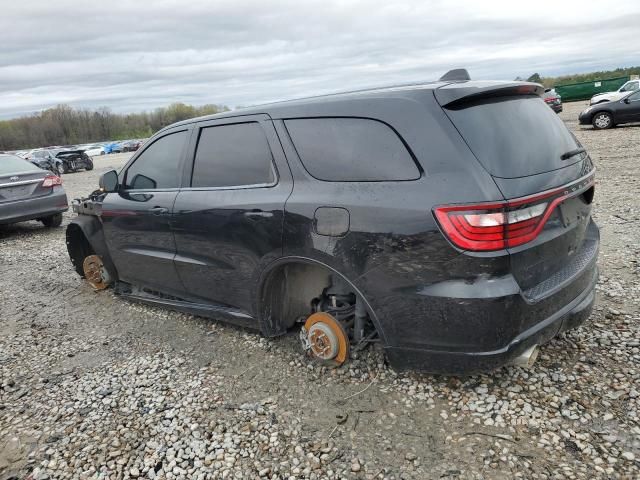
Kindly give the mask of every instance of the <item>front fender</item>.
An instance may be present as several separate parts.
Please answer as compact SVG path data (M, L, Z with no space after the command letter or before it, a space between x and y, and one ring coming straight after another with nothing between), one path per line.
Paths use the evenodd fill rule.
M114 279L118 278L117 271L111 257L105 240L101 222L99 217L91 215L78 215L68 225L66 231L66 237L67 249L71 260L77 272L82 275L82 263L87 254L93 252L101 257L104 264L109 273ZM91 250L86 252L87 245L82 244L84 238ZM80 231L83 235L77 235Z

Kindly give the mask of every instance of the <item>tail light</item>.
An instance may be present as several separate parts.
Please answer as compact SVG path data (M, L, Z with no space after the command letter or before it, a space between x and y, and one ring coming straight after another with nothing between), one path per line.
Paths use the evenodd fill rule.
M43 187L47 188L52 187L58 185L62 185L62 180L59 176L53 175L47 175L44 179L42 185Z
M534 240L539 234L557 205L569 198L583 193L594 186L594 176L591 174L586 178L564 187L532 196L500 202L465 205L458 205L435 207L434 213L443 231L453 244L462 249L473 251L489 251L518 246Z

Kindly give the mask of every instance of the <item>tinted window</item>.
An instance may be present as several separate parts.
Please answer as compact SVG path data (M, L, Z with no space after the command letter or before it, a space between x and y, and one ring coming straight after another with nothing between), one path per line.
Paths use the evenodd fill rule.
M259 124L255 122L202 128L195 158L192 182L192 187L213 187L255 185L272 183L274 179L272 164L272 155L262 128Z
M12 155L0 155L0 175L15 173L27 172L36 171L40 171L40 169L31 163L19 157Z
M561 160L562 154L580 147L559 117L537 96L515 96L486 99L463 105L454 109L450 108L445 110L477 158L491 174L498 177L513 178L541 173L565 167L582 159L580 155L573 156L570 160Z
M187 137L187 132L183 131L164 136L157 140L146 149L142 153L128 169L126 174L125 185L127 189L142 189L175 188L180 186L180 173L179 169L181 156Z
M627 97L629 100L633 102L638 101L640 100L640 91L637 92L632 94Z
M313 118L286 120L286 125L300 158L308 172L317 179L329 181L379 181L410 180L419 178L420 172L408 151L398 136L388 125L375 120L355 118Z
M639 82L630 82L626 84L621 88L621 91L626 92L637 90L639 87Z

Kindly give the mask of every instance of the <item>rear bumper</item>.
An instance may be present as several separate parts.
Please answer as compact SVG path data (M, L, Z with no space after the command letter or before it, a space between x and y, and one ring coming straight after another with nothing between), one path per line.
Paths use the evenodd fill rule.
M590 316L595 300L595 288L597 280L597 270L594 266L591 280L588 286L578 297L546 319L536 324L513 339L505 346L496 350L477 352L427 350L414 348L386 347L386 351L389 362L396 370L417 370L426 372L459 375L491 370L507 365L514 359L533 345L541 345L549 341L558 334L581 325Z
M68 202L66 192L61 188L56 188L51 194L40 197L21 200L0 204L0 224L7 224L14 223L41 218L57 214L68 210Z
M384 298L382 325L388 358L393 367L400 370L412 369L434 373L463 374L491 370L507 364L525 350L536 344L543 344L561 332L579 325L589 316L593 305L598 274L596 265L599 248L599 231L596 225L590 222L582 247L562 269L549 276L542 282L523 291L509 271L502 275L484 274L437 282L410 293L406 288L400 296L397 291Z
M552 110L556 113L559 113L563 111L562 103L558 105L551 105Z

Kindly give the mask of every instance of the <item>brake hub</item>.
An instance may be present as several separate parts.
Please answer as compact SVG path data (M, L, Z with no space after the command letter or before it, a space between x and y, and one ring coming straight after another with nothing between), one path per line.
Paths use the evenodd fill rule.
M97 255L90 255L85 258L83 262L83 271L86 279L94 289L99 290L107 288L110 282L110 276L105 268L101 258Z
M305 349L310 351L316 358L323 361L340 365L345 362L348 357L349 351L349 342L348 335L340 322L327 312L317 312L308 317L301 333L301 338Z

